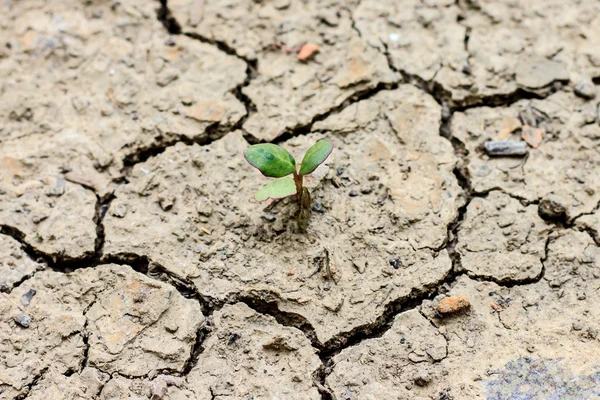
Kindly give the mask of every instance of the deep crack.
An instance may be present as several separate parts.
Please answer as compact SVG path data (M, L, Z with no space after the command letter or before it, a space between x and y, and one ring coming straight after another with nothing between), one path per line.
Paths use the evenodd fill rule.
M27 391L23 394L20 395L16 397L16 400L21 400L25 399L30 395L33 388L44 376L47 371L48 371L50 367L46 367L41 370L39 374L36 375L30 383L26 385L27 387Z
M326 119L331 116L341 113L345 109L352 105L361 101L369 99L376 95L380 92L386 90L392 90L398 88L398 83L386 83L380 82L374 87L355 92L351 95L343 102L337 106L331 108L325 112L314 116L313 117L310 122L287 129L271 143L280 144L296 136L308 134L312 132L312 128L315 123Z

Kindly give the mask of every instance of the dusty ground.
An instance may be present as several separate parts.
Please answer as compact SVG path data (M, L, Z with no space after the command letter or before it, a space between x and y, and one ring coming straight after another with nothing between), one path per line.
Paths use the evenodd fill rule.
M418 399L600 399L600 96L600 3L594 0L325 0L169 0L163 4L150 0L0 1L0 370L0 399L240 399L324 399L347 400ZM312 181L313 211L307 235L295 234L292 201L258 205L250 199L265 180L244 162L241 151L250 143L275 142L299 157L317 138L333 140L335 152ZM490 154L490 142L509 141L520 150L516 157ZM320 51L302 62L297 54L304 43L316 44Z

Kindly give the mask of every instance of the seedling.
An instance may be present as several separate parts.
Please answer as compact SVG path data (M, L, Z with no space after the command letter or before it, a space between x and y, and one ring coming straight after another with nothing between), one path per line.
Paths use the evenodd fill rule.
M311 200L310 193L307 188L303 186L303 177L311 173L328 158L333 149L333 144L327 140L319 140L307 150L303 158L299 171L297 171L295 159L288 151L279 146L272 144L259 144L250 146L243 152L247 161L261 172L264 176L276 178L259 190L255 195L256 201L263 201L269 199L280 199L292 196L296 196L299 206L298 225L301 232L305 232L307 227L310 214Z

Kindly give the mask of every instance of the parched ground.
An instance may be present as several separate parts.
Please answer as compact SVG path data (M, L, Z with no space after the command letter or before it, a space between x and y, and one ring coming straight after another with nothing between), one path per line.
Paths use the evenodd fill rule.
M304 400L469 399L600 399L600 45L600 3L595 0L217 0L54 0L0 1L0 269L0 399ZM314 197L308 234L296 234L293 201L258 204L251 199L266 180L246 164L241 153L250 143L278 143L297 157L321 137L333 141L335 152L308 183Z

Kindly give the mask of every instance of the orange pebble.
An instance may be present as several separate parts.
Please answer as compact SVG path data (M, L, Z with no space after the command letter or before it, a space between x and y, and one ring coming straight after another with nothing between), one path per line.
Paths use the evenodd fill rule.
M302 46L297 56L298 60L302 61L306 61L308 60L321 49L316 44L308 43Z
M457 296L455 297L449 297L444 299L438 304L437 311L442 314L446 314L455 313L463 310L470 307L470 303L465 297L461 296Z

